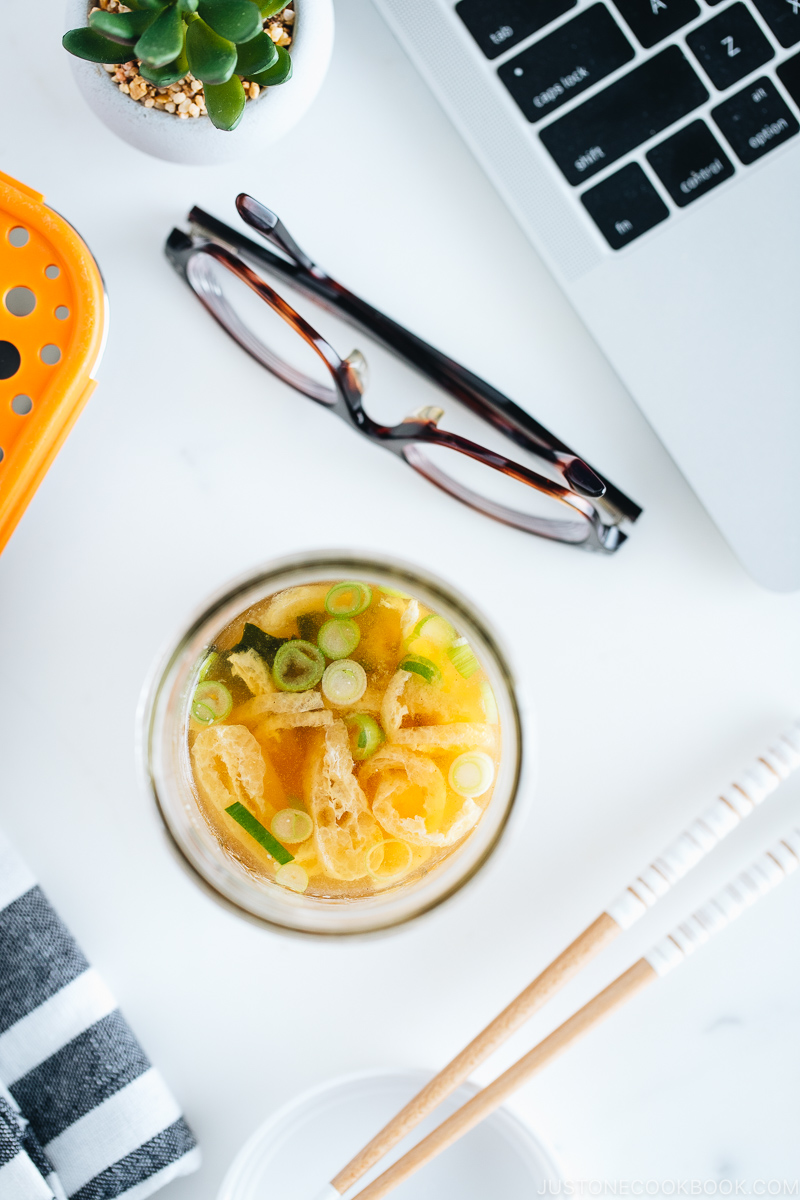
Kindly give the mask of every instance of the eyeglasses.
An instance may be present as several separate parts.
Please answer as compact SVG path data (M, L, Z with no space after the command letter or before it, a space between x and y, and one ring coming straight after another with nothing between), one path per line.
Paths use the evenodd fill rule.
M235 201L241 218L275 249L268 249L196 207L189 213L190 233L174 228L164 248L169 260L217 322L255 360L300 393L329 409L362 435L398 456L432 483L479 512L525 532L606 553L615 552L627 537L623 527L636 521L643 510L508 397L343 287L309 258L291 236L275 213L244 193ZM490 428L539 460L549 477L460 434L439 428L443 409L429 405L413 412L397 425L385 425L370 418L363 405L367 374L365 357L357 350L344 358L252 268L257 267L282 280L378 342L462 404ZM267 315L272 325L265 337L261 329Z

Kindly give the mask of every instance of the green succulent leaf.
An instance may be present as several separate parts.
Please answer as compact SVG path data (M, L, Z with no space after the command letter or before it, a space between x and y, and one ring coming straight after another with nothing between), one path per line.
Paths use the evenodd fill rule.
M237 44L247 42L262 30L262 19L257 5L249 0L199 0L198 9L200 15L214 31L223 37Z
M170 0L135 0L135 2L128 3L128 7L141 10L149 10L159 12L166 7Z
M185 28L181 14L176 6L170 6L162 11L135 44L135 55L150 66L156 68L165 66L175 60L183 49Z
M197 11L198 4L198 0L177 0L177 8L183 13L193 13Z
M276 46L278 58L274 66L260 73L250 76L251 79L262 87L276 86L285 83L292 77L292 59L288 52L282 47Z
M204 90L208 115L212 122L218 129L229 131L235 129L242 119L246 102L245 92L241 81L237 75L233 75L226 83L219 85L206 85Z
M70 54L87 61L108 64L117 64L129 61L133 58L130 47L124 47L91 29L83 27L69 31L62 37L62 45Z
M105 37L122 44L133 45L156 19L157 13L145 11L118 13L112 13L99 10L92 13L89 18L89 27Z
M262 72L276 64L278 60L278 48L267 33L262 32L254 38L238 46L236 73L241 76L251 78L256 73Z
M158 87L166 87L183 79L188 72L189 68L186 55L184 50L174 62L158 68L149 67L143 62L140 67L140 74L148 82Z
M258 4L259 10L263 20L271 17L282 11L287 5L287 0L258 0Z
M237 56L236 46L230 41L218 35L202 19L197 18L188 25L186 36L186 52L191 72L205 84L217 87L228 82L233 74L236 66Z

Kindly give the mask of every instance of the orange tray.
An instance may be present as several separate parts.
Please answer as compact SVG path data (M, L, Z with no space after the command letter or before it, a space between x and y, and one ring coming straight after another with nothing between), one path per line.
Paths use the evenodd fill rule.
M90 251L71 225L45 204L43 196L0 172L0 551L5 545L40 482L95 386L94 375L102 352L106 322L106 304L102 276Z

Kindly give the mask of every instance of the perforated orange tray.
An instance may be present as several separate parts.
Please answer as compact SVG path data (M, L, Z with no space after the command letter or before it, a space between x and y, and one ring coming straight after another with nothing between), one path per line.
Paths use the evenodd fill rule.
M42 478L95 387L94 375L102 352L106 322L106 304L102 277L91 252L70 224L44 203L43 196L0 172L0 550L4 547Z

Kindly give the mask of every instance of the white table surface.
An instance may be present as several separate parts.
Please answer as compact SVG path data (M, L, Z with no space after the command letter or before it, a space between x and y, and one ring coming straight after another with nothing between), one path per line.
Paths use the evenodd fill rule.
M800 597L763 592L745 574L367 0L337 0L337 48L318 103L283 144L229 167L185 168L147 158L113 137L82 103L59 45L61 18L57 2L5 5L0 53L1 168L42 191L89 241L105 274L113 317L100 385L0 560L0 656L4 669L0 819L109 983L143 1043L176 1092L205 1150L202 1172L167 1188L169 1200L211 1200L238 1146L271 1111L307 1087L353 1069L442 1065L800 710ZM539 781L529 820L504 868L431 918L379 941L319 944L260 930L216 907L175 866L136 774L133 733L140 686L160 646L197 602L236 572L293 550L342 545L391 550L452 580L490 614L513 654L540 745ZM639 500L647 512L619 555L604 559L536 540L476 517L272 379L214 328L166 264L160 245L194 202L230 219L240 189L264 199L332 273L517 398ZM799 878L795 877L674 974L643 995L524 1089L513 1105L555 1149L569 1180L795 1180L800 1173ZM483 1079L511 1061L800 817L799 776L502 1052ZM423 386L361 340L373 366L372 411L398 417L423 402Z

